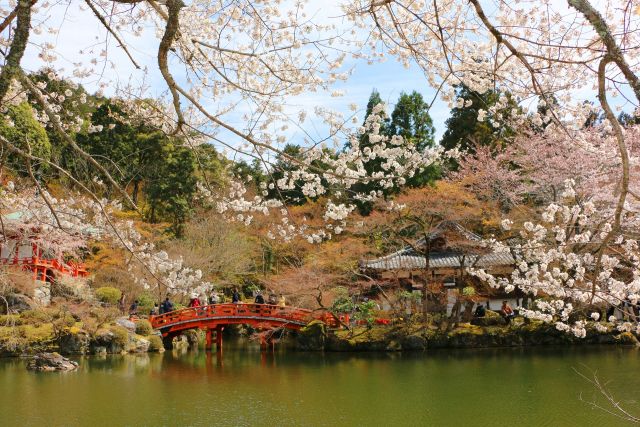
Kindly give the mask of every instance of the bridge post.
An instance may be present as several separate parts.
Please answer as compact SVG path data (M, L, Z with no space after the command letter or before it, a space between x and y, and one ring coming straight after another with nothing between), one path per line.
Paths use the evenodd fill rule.
M165 350L172 350L173 348L173 336L166 336L162 338L163 342L163 347L164 345Z
M212 349L212 339L213 329L211 328L207 328L206 335L205 350L207 351L211 351Z
M217 351L221 353L222 351L223 341L223 337L222 332L224 328L221 324L216 327L216 347Z

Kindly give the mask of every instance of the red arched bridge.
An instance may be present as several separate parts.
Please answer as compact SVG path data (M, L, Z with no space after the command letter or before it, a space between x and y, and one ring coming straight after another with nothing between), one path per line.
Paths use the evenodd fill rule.
M263 330L282 328L293 330L298 330L311 321L318 319L324 321L329 327L338 327L341 323L329 313L315 314L310 310L293 307L284 307L266 304L241 304L227 303L180 309L149 318L153 328L160 330L166 347L170 348L173 337L186 330L193 329L204 329L207 334L207 349L212 346L213 331L216 331L216 343L219 350L222 345L222 331L226 325L241 324L250 325L256 329ZM348 318L341 317L340 321L348 322Z

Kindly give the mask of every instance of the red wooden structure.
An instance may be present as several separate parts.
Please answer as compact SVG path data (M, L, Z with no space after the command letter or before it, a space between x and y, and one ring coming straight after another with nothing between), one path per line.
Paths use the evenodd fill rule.
M4 244L0 244L0 265L13 265L33 272L33 279L45 282L49 282L53 281L55 275L63 274L73 277L85 277L89 274L82 263L67 262L51 257L47 257L44 250L38 245L34 243L26 242L22 243L16 240L8 239Z
M260 330L283 328L293 330L298 330L314 319L323 320L329 327L338 327L339 323L330 315L326 313L316 316L309 310L293 307L283 307L265 304L238 304L228 303L181 309L155 316L151 316L150 321L153 327L160 330L166 347L170 348L172 338L181 332L190 329L202 329L207 331L207 349L211 348L214 330L216 334L216 343L218 350L222 350L222 331L225 325L238 324L246 324ZM341 316L341 321L349 322L348 316Z

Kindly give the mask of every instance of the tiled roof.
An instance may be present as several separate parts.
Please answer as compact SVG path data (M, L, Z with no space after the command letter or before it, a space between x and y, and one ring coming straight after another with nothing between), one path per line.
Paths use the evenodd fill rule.
M515 261L511 254L506 252L492 252L480 255L472 254L464 254L456 249L448 249L448 252L433 252L429 257L429 263L431 268L460 268L463 262L464 267L482 267L515 265ZM409 246L396 252L374 260L364 260L360 262L360 268L374 270L411 270L424 269L426 265L425 258ZM428 238L433 239L441 235L447 230L453 230L470 242L481 242L483 238L452 221L443 221L429 234ZM425 237L415 242L415 247L422 247L425 243Z
M482 255L465 255L450 253L435 253L429 256L429 263L431 268L460 268L463 261L465 267L475 267L504 266L516 264L510 253L502 252L495 252ZM364 269L379 270L411 270L424 269L426 265L424 256L406 254L408 251L403 250L387 256L372 260L365 261L361 261L360 267Z

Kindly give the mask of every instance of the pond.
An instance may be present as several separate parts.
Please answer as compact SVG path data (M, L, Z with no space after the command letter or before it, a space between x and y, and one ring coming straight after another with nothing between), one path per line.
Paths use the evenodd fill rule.
M623 421L590 406L579 399L590 400L597 393L574 369L597 369L600 378L611 381L610 388L628 408L640 414L640 352L626 348L564 348L443 351L421 353L335 354L286 352L262 353L251 344L226 345L223 357L201 351L154 354L79 358L80 370L69 373L33 373L25 370L25 360L0 358L0 410L3 426L67 426L82 425L105 426L203 426L218 425L241 426L324 426L457 425L584 426L589 425L608 426L627 425Z

